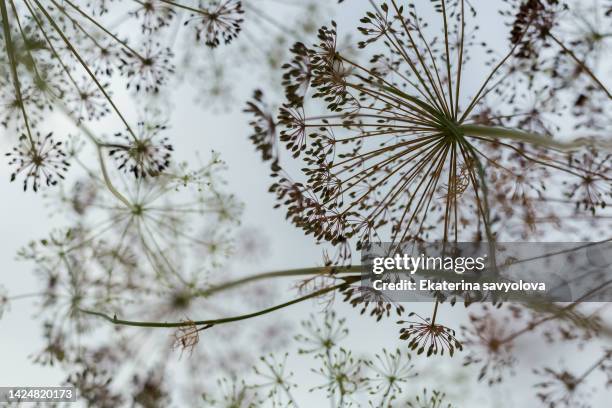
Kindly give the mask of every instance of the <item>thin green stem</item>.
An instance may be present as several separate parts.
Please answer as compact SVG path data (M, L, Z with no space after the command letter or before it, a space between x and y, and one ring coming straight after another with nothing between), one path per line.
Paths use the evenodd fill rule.
M90 129L82 123L75 119L67 108L59 101L58 105L67 117L71 119L78 128L82 130L86 137L95 145L97 152L104 183L109 191L128 208L132 209L134 207L129 200L116 189L109 177L102 151L105 144L100 142L98 139Z
M566 142L557 141L549 137L539 134L501 127L495 127L475 125L460 125L459 129L468 136L482 136L495 139L510 139L531 144L545 147L564 152L571 152L586 147L593 146L608 150L612 150L612 140L594 140L585 138L581 138Z
M109 191L120 201L129 208L133 208L133 207L129 200L118 191L114 186L109 178L104 159L102 152L102 148L97 144L97 149L99 161L103 177L104 182Z
M119 319L115 316L112 317L104 313L83 309L79 309L80 312L94 316L100 317L116 325L156 328L174 328L188 326L214 326L253 318L267 314L310 299L318 297L330 292L345 288L360 279L360 275L356 277L348 277L344 279L342 283L318 290L307 295L256 312L223 318L197 321L167 322L154 322L125 320Z
M249 283L271 278L278 278L308 275L318 275L327 274L331 276L335 276L339 274L354 273L362 272L363 267L360 265L353 265L351 266L332 269L331 271L329 267L317 267L303 268L279 271L267 272L254 275L210 287L196 292L197 296L205 297Z

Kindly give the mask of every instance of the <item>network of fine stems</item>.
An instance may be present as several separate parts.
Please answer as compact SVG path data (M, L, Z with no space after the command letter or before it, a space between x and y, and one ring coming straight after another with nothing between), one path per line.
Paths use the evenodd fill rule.
M395 301L363 285L359 251L374 244L540 242L565 241L609 243L612 223L612 88L610 59L612 7L600 1L522 0L339 1L309 0L0 0L0 120L12 194L40 199L63 218L65 227L43 232L22 247L17 259L31 264L39 289L10 293L0 284L0 317L29 299L36 302L44 346L31 354L34 364L58 366L67 385L75 386L85 406L309 407L302 395L313 394L333 407L447 408L469 406L468 394L483 394L482 388L509 384L525 362L523 344L560 349L567 357L581 349L585 364L553 363L530 368L520 381L530 381L533 407L588 407L612 386L612 328L607 303L589 303L589 298L609 293L612 279L604 279L594 292L568 303L474 302L469 293L433 293L429 315L414 304ZM244 205L235 193L242 187L228 183L223 151L194 155L187 163L176 159L199 135L179 136L173 131L172 92L183 86L193 91L198 110L231 113L228 128L237 118L250 127L247 137L261 161L270 165L270 190L278 215L324 248L322 258L284 270L241 273L266 258L266 232L245 228ZM386 344L366 355L349 347L363 333L349 324L356 319L391 331ZM312 304L317 312L295 329L297 304ZM458 376L447 379L439 368L458 360ZM175 111L194 103L181 97ZM193 118L193 128L202 128L201 118ZM344 16L361 13L358 22ZM341 309L355 312L340 318ZM310 385L296 379L312 378Z

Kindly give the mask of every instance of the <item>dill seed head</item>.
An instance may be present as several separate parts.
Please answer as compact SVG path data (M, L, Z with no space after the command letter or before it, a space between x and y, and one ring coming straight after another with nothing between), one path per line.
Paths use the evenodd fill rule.
M452 357L454 354L455 350L463 351L463 346L455 336L455 331L448 327L432 322L430 318L424 318L413 312L410 312L409 317L416 316L419 320L407 321L400 320L396 323L409 325L400 329L400 340L409 341L408 346L409 350L415 350L419 355L425 352L427 357L438 354L443 355L446 351Z
M384 317L390 317L392 310L400 317L405 311L405 307L398 302L395 302L383 293L374 289L369 286L361 286L359 287L352 287L348 289L343 293L344 297L344 301L349 303L356 308L360 307L361 309L360 314L365 314L371 305L370 316L375 316L377 321L379 321Z
M382 353L376 354L373 359L365 361L365 365L373 371L373 376L368 376L367 380L370 393L373 394L384 393L389 400L393 400L402 394L402 386L417 375L414 371L414 366L412 363L410 354L402 352L399 348L393 351L389 351L383 348Z
M173 53L170 48L162 46L161 43L148 40L138 55L128 51L124 51L125 55L121 59L120 69L128 79L127 86L128 89L133 89L137 92L142 91L149 93L158 93L161 86L167 82L169 76L175 72L175 68L172 62Z
M317 42L310 46L297 42L292 48L293 60L284 66L285 103L279 108L275 123L271 122L272 112L263 112L262 95L258 91L246 110L253 115L254 143L272 165L272 176L276 179L269 190L276 195L278 207L285 207L288 220L317 239L339 245L355 240L358 249L372 240L383 239L394 242L417 239L467 240L519 235L523 238L566 227L565 221L576 203L560 200L546 189L547 180L585 180L568 160L569 154L546 146L548 135L554 130L538 104L525 114L519 109L511 114L520 129L490 128L501 121L486 102L488 96L507 91L505 87L514 77L511 71L519 41L490 71L469 98L462 79L466 74L476 36L464 2L434 2L440 24L434 29L422 16L421 6L404 6L392 0L373 7L360 22L359 30L366 39L359 42L360 54L351 57L339 49L336 23L319 28ZM280 165L273 133L277 129L279 139L294 159L301 159L301 174L297 177ZM525 192L521 201L513 200L513 211L526 215L512 218L517 225L505 226L508 199L512 199L515 184L523 184ZM610 187L610 168L604 167L588 171L591 177ZM528 167L535 183L521 181L522 167ZM429 32L439 28L440 34L435 42L429 39ZM322 103L326 106L323 113L309 113ZM593 151L582 147L575 154L593 155ZM522 138L534 131L537 140ZM532 98L540 104L541 99L537 95ZM528 35L522 30L520 39Z
M203 40L208 47L214 48L220 45L223 40L223 44L228 44L237 37L241 30L241 26L244 21L242 17L244 12L241 1L237 0L213 0L206 9L198 13L192 14L190 18L185 24L195 24L196 38L199 41Z
M584 401L588 395L588 390L581 386L583 382L579 377L567 370L555 370L549 367L545 367L541 369L534 370L534 373L542 379L533 386L537 390L536 395L545 407L554 408L563 407L567 408L571 407L586 408L591 406Z
M169 166L173 148L167 137L161 137L160 134L167 129L165 124L153 124L142 121L138 123L138 134L135 138L130 132L117 133L116 136L124 141L124 143L111 145L113 146L109 151L109 155L115 159L118 164L118 168L123 171L132 173L136 178L155 177L162 173Z
M508 373L513 374L513 369L517 361L513 352L514 343L508 338L511 319L510 315L499 314L485 306L482 310L482 314L470 314L470 325L461 327L464 339L464 345L468 353L464 360L464 365L475 365L480 366L478 379L487 381L489 385L500 383ZM517 313L511 309L511 313Z
M253 97L253 101L248 102L244 112L254 115L254 117L250 124L253 128L254 132L249 138L253 142L257 149L261 154L263 161L268 161L278 156L277 152L276 139L277 139L275 118L269 113L270 109L268 105L263 99L263 93L259 90L255 90Z
M158 0L146 0L136 4L135 8L129 13L141 21L141 28L143 33L151 34L171 24L176 12L172 5Z
M296 336L295 339L304 345L299 350L300 353L314 353L322 351L328 351L337 346L341 340L348 336L348 330L346 327L346 320L342 318L338 318L335 312L331 311L327 311L324 316L324 321L320 324L313 314L310 320L302 321L301 324L305 332Z
M52 133L43 136L37 133L30 139L26 134L20 137L18 146L14 147L12 151L6 154L9 159L9 165L17 167L11 175L11 181L15 181L18 176L23 176L23 187L25 192L30 186L36 193L42 185L50 186L56 185L59 179L64 179L64 175L70 166L66 159L66 155L62 149L62 142L53 140Z
M110 112L105 96L99 89L97 84L85 78L78 86L69 88L68 92L64 95L66 103L74 116L78 121L93 120L99 120ZM106 83L101 85L106 89L110 86Z

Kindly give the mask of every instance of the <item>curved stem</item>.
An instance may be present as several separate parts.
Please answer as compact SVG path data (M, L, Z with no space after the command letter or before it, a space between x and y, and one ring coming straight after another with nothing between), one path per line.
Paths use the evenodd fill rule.
M125 320L119 319L115 316L112 317L104 313L78 308L79 312L102 318L114 324L119 325L155 328L172 328L188 326L211 326L229 323L249 319L274 312L281 309L330 292L345 288L360 279L360 275L356 277L348 277L344 279L342 283L329 287L318 290L309 294L284 303L279 304L256 312L224 318L196 321L168 322L158 322L136 321Z
M67 117L71 119L79 129L81 129L84 133L94 144L96 148L103 178L104 183L109 191L128 208L133 208L132 203L122 194L118 191L112 183L107 171L105 161L102 152L102 148L108 146L104 143L100 142L90 129L75 119L70 112L62 102L60 100L57 104Z
M362 265L353 265L348 267L338 268L331 273L329 267L319 267L303 268L279 271L267 272L254 275L217 285L214 285L206 289L201 290L196 293L196 296L206 297L216 293L231 289L244 284L266 279L271 278L277 278L307 275L314 275L326 273L329 273L330 276L334 276L338 274L362 272Z
M98 144L97 146L98 156L103 177L105 184L111 193L124 204L129 208L132 208L132 205L129 200L125 197L115 188L110 179L108 175L103 155L102 154L102 149Z

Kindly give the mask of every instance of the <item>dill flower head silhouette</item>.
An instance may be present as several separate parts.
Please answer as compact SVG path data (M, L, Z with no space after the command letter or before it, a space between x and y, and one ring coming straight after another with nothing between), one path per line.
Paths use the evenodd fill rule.
M491 58L477 86L466 86L466 71L474 69L472 55L481 52L472 22L477 12L465 2L435 1L431 3L440 23L433 26L424 17L427 6L391 1L376 5L361 19L358 29L363 39L356 44L361 51L357 57L346 56L338 45L338 25L334 22L319 29L318 42L310 46L298 42L292 47L293 59L285 65L284 83L287 97L277 116L269 111L259 90L245 111L255 115L252 139L265 160L271 161L275 182L270 188L293 223L318 239L340 244L355 238L358 247L376 240L402 242L409 239L482 240L540 236L552 230L577 226L567 221L569 214L587 223L608 217L605 204L612 194L610 142L592 133L567 141L530 128L507 127L517 123L501 120L523 116L519 106L509 115L491 115L492 97L518 100L521 93L549 87L545 80L521 87L508 85L520 74L526 76L530 73L518 71L513 62L523 58L534 25L544 26L539 8L532 17L522 9L518 11L522 23L516 23L510 49L505 55ZM292 157L302 159L303 177L295 179L277 151L276 131ZM612 106L605 87L594 85L592 93L600 95L605 106ZM321 103L327 112L319 113Z
M310 407L328 403L331 407L428 408L499 406L501 394L507 406L586 407L604 401L612 383L611 323L608 304L594 302L612 295L609 272L612 183L612 98L609 78L612 7L596 0L409 1L237 0L0 0L0 120L9 188L18 192L8 200L4 251L21 262L4 269L30 268L32 274L10 273L0 284L0 317L10 333L21 333L26 324L39 324L40 336L26 357L56 384L74 388L79 402L91 407ZM10 375L24 347L23 336L7 336L0 376ZM558 240L589 242L554 246L555 254L536 251ZM531 293L546 285L555 286L541 298ZM525 275L506 276L513 266ZM513 251L522 244L532 252Z

